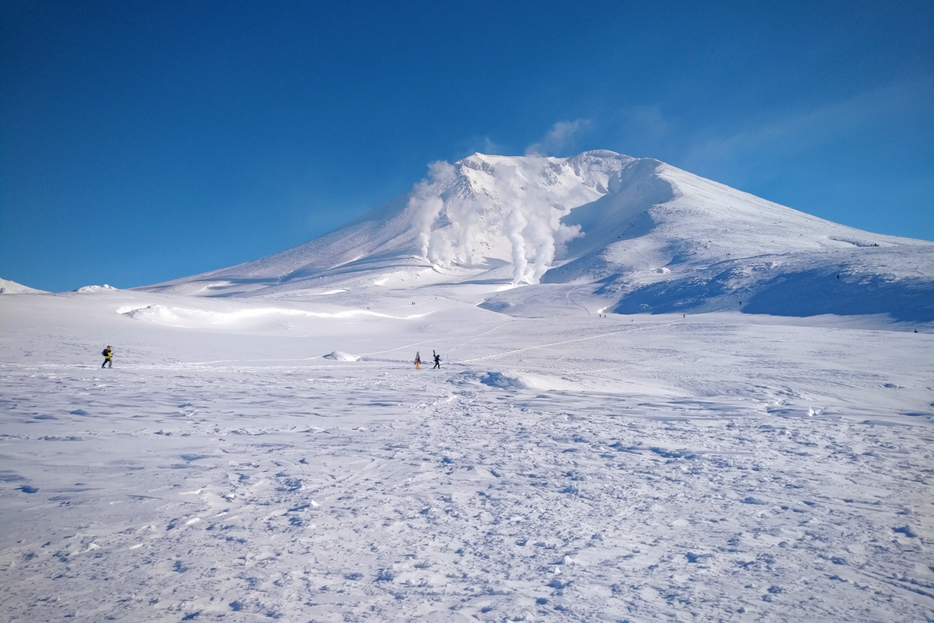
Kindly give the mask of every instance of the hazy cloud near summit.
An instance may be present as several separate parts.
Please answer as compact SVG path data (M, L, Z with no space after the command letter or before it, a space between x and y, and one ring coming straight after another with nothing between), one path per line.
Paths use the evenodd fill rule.
M572 143L574 139L591 122L587 119L577 119L573 121L560 121L555 123L543 139L529 146L526 150L525 155L530 156L539 156L556 155Z
M917 80L898 81L809 108L776 112L758 122L739 125L720 132L706 131L697 132L683 148L680 156L681 166L710 175L723 175L722 171L728 168L743 178L760 177L762 170L770 170L764 164L777 157L794 158L861 135L868 135L874 132L892 134L909 132L903 120L927 116L927 104L934 93L934 78L925 77ZM932 133L928 131L927 136L919 136L916 143L928 140Z

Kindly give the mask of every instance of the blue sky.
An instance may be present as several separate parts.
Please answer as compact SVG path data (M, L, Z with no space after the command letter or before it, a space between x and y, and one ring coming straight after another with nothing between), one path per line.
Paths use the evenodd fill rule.
M449 1L420 2L99 1L0 0L0 277L55 292L103 282L120 288L149 284L249 261L305 242L412 188L434 160L454 161L477 151L519 156L531 148L563 157L598 148L654 158L811 214L870 231L934 240L934 2L920 1L803 2Z

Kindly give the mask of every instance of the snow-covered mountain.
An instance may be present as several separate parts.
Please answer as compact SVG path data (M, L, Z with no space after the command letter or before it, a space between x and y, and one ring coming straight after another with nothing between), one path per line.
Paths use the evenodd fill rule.
M792 315L888 313L897 320L934 321L934 243L870 233L820 219L708 180L653 159L633 158L610 151L590 151L571 158L491 156L477 153L454 164L434 163L429 176L411 190L339 229L300 246L244 264L144 288L148 290L207 296L291 297L345 290L407 288L464 283L487 285L486 308L520 315L533 313L540 287L567 286L594 312L696 312L737 309L753 313Z

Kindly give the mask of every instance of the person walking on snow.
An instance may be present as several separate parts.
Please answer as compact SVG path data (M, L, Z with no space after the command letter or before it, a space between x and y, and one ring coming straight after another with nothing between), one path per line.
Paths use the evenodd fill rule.
M420 361L420 355L418 351L416 354L415 363L416 370L420 368L421 359Z
M435 364L432 369L436 368L440 369L441 358L439 354L438 354L433 351L434 355L434 364Z
M110 345L109 345L101 352L105 359L101 367L102 369L106 366L112 368L112 349Z

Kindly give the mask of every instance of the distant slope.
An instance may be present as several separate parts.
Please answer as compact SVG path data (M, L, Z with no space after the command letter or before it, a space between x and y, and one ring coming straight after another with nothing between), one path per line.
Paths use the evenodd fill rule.
M46 293L48 292L36 289L11 281L3 279L0 279L0 294L33 294Z
M255 261L142 289L208 296L298 296L350 289L382 288L405 289L462 283L489 286L488 309L531 314L536 288L567 285L599 302L601 310L619 313L705 312L727 309L785 315L886 313L898 320L934 322L934 243L869 233L804 214L648 158L638 159L607 151L591 151L571 158L507 157L477 154L453 164L435 163L429 176L407 193L375 209L350 224L300 246Z
M593 283L595 294L617 301L607 309L617 313L701 312L734 309L750 313L802 316L825 314L889 314L897 320L934 321L934 243L871 233L829 222L773 203L658 162L654 170L633 177L624 193L609 194L597 202L574 211L570 217L586 231L600 231L598 240L572 242L575 259L549 272L543 280L550 283ZM666 201L657 187L666 182L671 190Z

